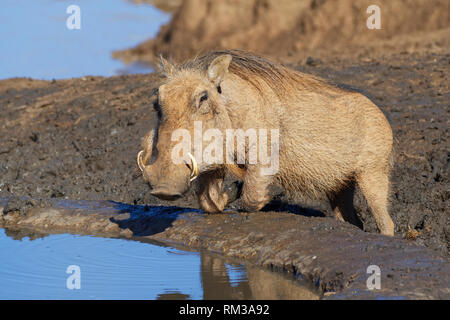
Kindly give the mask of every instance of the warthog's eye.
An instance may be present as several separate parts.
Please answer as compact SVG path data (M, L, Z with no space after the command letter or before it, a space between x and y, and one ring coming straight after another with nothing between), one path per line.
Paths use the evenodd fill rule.
M205 90L199 95L195 95L195 96L193 103L194 107L195 105L196 110L198 110L201 114L205 114L209 112L210 110L208 103L206 101L208 100L209 96L207 91Z
M217 90L219 94L222 94L222 90L220 84L218 87L217 85Z
M203 93L200 99L200 103L202 103L202 102L207 100L208 98L208 93L206 92L204 93Z

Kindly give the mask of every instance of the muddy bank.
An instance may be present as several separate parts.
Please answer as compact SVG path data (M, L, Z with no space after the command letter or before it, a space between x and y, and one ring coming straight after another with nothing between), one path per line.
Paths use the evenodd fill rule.
M243 213L229 211L223 214L208 215L191 208L152 206L136 206L110 201L95 202L81 201L61 201L53 200L44 205L52 208L33 207L21 213L14 211L0 215L0 225L11 232L24 229L47 233L57 233L68 232L82 234L94 234L100 236L158 240L218 253L226 257L244 260L256 266L262 266L274 271L288 273L313 285L322 297L328 299L450 299L450 265L447 260L436 255L431 251L401 239L366 233L351 225L328 218L310 217L281 212ZM367 267L375 264L381 268L381 290L367 290ZM278 288L272 288L278 292L290 292L285 288Z
M169 205L195 208L197 203L191 193L174 203L167 203L151 196L148 187L140 176L135 161L141 139L156 118L149 97L160 79L155 75L134 75L108 78L94 77L55 81L40 81L29 79L12 79L0 81L0 197L24 196L36 199L49 199L112 200L133 204ZM396 226L396 235L432 249L441 254L448 255L450 244L449 198L448 141L450 86L450 54L414 54L403 53L377 58L370 58L357 62L351 59L312 59L294 61L292 67L354 87L369 96L386 114L393 128L396 148L392 182L391 208L390 212ZM266 210L289 211L323 217L332 215L327 203L290 199L287 206L282 196ZM375 223L361 194L358 190L355 203L358 215L364 223L364 231L377 232ZM238 201L231 208L239 208Z
M178 3L178 8L169 24L161 28L156 38L148 40L134 48L115 52L113 56L124 61L144 61L153 63L160 54L181 61L206 50L224 48L240 48L267 54L273 57L287 59L293 56L324 55L370 55L403 50L413 51L422 50L442 51L449 46L448 34L450 30L449 5L448 0L388 0L362 0L358 1L346 0L309 0L305 1L289 0L261 0L241 1L185 0ZM381 10L381 30L368 30L366 22L369 16L366 9L372 5L378 5ZM174 5L174 1L157 1L158 4L165 3Z

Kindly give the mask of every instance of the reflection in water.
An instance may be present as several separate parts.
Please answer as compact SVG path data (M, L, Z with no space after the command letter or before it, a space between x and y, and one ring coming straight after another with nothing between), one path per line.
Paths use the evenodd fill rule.
M245 266L231 266L228 268L224 261L218 258L204 254L201 255L201 267L203 294L204 299L248 299L252 297L250 290L246 275L245 274ZM240 276L232 282L230 279L230 275L233 277L234 272Z
M18 233L0 229L0 299L316 299L317 295L287 278L262 269L234 263L228 263L221 258L211 254L186 251L154 244L120 239L112 239L64 234L50 235L31 233L27 235L22 231ZM65 271L69 265L79 265L81 272L81 290L70 290L66 288L66 281L69 276Z
M224 262L221 258L213 256L209 254L202 254L201 258L202 282L204 299L247 299L270 300L314 300L319 298L318 294L306 286L302 286L296 281L280 274L275 273L256 267L240 265L231 265Z

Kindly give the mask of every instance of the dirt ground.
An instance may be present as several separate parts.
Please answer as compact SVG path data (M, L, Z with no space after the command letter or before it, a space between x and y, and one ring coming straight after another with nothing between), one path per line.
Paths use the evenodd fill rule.
M300 2L291 0L275 1L249 1L247 7L236 7L236 1L186 0L171 2L171 9L178 7L171 22L162 28L157 37L133 49L117 52L116 56L128 61L141 60L152 62L159 52L180 60L206 49L224 46L245 48L261 52L298 70L316 75L347 85L371 98L387 116L393 129L395 140L395 163L392 174L391 215L396 226L396 235L432 249L448 257L450 245L449 172L450 147L448 140L450 101L450 37L449 2L445 0L375 1L382 9L383 30L369 31L365 25L367 1L342 1L318 0L303 1L303 8L297 8ZM140 176L135 161L141 139L156 118L149 98L160 80L156 74L108 77L87 77L67 80L47 81L20 78L0 81L0 197L21 196L44 200L28 202L15 198L5 207L6 211L23 210L28 207L45 205L46 199L113 200L133 204L158 204L197 207L192 193L172 204L151 197L148 187ZM286 211L318 216L331 216L329 204L312 201L302 202L281 197L271 204L266 210ZM366 232L376 232L375 223L359 190L354 201ZM238 9L243 10L246 19L232 13ZM238 208L238 201L231 208Z

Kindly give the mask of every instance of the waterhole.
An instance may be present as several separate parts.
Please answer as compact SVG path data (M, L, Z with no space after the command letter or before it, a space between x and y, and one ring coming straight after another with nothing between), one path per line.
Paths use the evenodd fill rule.
M158 243L70 234L58 234L48 235L22 230L10 230L0 229L0 299L197 299L318 299L318 295L307 287L299 284L298 280L257 267L239 263L227 261L221 257L210 253L188 251Z
M131 1L120 0L73 1L67 0L7 0L1 2L0 19L3 25L0 29L0 39L5 44L0 51L0 61L9 61L1 66L0 79L16 77L29 77L46 80L89 76L111 76L120 74L145 73L152 71L147 65L137 63L126 65L112 58L112 52L132 47L156 35L161 25L167 23L170 19L170 14L162 11L149 4L135 4ZM80 29L69 29L66 24L73 11L67 13L69 6L76 4L79 9Z

